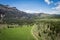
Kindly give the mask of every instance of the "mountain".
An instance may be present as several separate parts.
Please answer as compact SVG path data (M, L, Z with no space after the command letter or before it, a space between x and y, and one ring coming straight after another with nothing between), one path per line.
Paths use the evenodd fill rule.
M8 5L6 5L0 4L0 24L1 22L6 23L18 23L18 22L22 23L26 22L31 23L35 21L33 20L44 18L60 18L60 15L52 14L54 15L43 13L36 13L32 14L24 12L19 10L15 7L11 7Z
M18 19L18 21L21 20L28 20L29 19L30 20L32 16L32 15L25 12L19 10L15 7L11 7L8 5L4 5L0 4L0 21L3 22L1 21L8 22L12 22L10 21L14 22L15 20L15 23Z
M26 16L30 17L30 14L25 13L27 12L20 11L15 7L10 7L6 5L1 5L0 3L0 15L2 13L6 16L4 17L15 18L28 17Z

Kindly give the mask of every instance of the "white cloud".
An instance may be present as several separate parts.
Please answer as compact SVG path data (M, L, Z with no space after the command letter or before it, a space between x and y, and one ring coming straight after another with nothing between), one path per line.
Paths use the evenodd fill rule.
M60 14L60 11L55 11L55 10L50 13L51 14Z
M36 10L31 11L33 10L24 10L25 12L30 13L40 13L40 11Z
M47 0L45 0L45 1L48 5L52 3L53 3L53 1Z
M58 6L54 8L59 11L60 9L60 5L58 5Z
M56 5L56 7L54 7L54 9L59 11L60 9L60 2L58 2L54 5Z
M53 8L51 9L55 10L51 12L53 13L58 14L60 14L60 2L55 3L56 6Z
M57 6L51 9L58 10L59 12L60 8L60 5Z
M56 5L60 5L60 1L56 3L54 4Z

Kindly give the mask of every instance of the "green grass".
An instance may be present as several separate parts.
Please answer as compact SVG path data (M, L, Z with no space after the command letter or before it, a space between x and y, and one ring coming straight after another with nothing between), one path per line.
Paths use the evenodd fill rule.
M31 33L31 28L33 27L28 27L24 26L26 27L13 28L2 29L0 35L0 40L35 40L32 34Z

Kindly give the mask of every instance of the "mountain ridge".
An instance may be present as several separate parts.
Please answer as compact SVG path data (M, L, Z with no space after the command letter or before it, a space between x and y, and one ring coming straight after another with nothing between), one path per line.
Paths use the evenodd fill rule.
M8 5L6 5L0 4L0 21L7 22L9 21L10 23L12 19L14 22L14 19L16 23L16 20L22 21L20 20L26 21L30 21L31 20L32 21L38 19L39 19L43 18L41 19L46 18L60 18L60 15L58 14L52 14L40 13L35 13L33 14L27 13L23 11L18 10L16 7L11 7Z

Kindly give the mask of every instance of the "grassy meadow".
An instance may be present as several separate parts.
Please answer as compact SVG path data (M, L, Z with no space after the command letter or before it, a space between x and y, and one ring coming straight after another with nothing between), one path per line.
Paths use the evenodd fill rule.
M32 34L31 33L31 28L33 27L29 26L24 26L22 27L12 28L0 29L0 40L35 40Z

